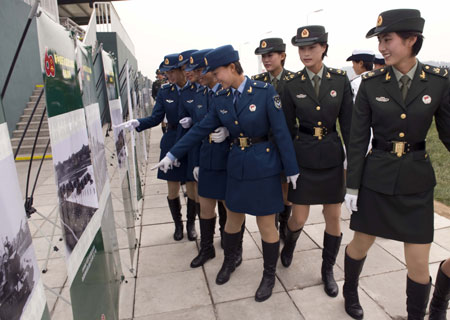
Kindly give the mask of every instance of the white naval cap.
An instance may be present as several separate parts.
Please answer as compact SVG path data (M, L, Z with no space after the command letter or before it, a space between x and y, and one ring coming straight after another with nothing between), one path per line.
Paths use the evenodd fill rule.
M356 61L373 62L375 55L373 51L369 50L355 50L351 53L353 54L349 57L348 57L346 61Z

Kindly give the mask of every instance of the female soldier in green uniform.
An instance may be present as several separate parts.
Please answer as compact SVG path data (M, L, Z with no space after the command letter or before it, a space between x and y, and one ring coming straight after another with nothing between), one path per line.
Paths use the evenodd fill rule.
M434 172L425 147L425 140L434 115L439 136L446 147L450 150L450 111L448 70L422 64L415 58L422 46L424 21L418 10L400 9L383 12L379 15L377 25L367 33L366 38L378 37L380 51L384 57L387 67L368 73L363 77L354 108L348 152L348 161L346 205L353 211L350 228L355 231L354 238L346 248L345 263L345 283L343 289L346 312L355 319L363 319L363 311L358 298L358 281L367 253L377 236L404 242L405 258L408 270L407 281L407 305L408 319L424 319L431 286L428 263L431 243L433 239L433 190L436 183ZM373 131L372 149L366 157L371 127Z
M300 58L305 66L303 70L297 73L295 77L287 82L282 97L282 103L288 126L294 138L294 146L301 175L298 189L289 189L288 200L293 203L292 215L288 222L285 244L281 253L281 262L285 267L289 267L292 261L296 242L309 215L310 205L323 204L323 211L326 225L324 233L321 274L325 292L332 297L336 297L338 293L338 287L334 279L333 268L339 250L342 237L340 226L341 204L344 200L345 189L343 164L345 156L340 136L336 130L336 122L339 118L341 132L346 146L349 138L353 102L350 83L345 71L326 67L323 63L323 59L326 55L328 48L327 40L328 36L323 26L306 26L297 29L297 35L292 38L292 44L298 47Z

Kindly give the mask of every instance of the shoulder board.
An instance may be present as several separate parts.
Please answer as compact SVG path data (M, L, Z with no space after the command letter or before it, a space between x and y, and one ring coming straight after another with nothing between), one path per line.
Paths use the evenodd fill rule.
M270 79L268 75L268 72L263 72L265 73L258 74L251 77L252 80L257 80L266 82Z
M171 87L171 84L169 83L165 83L167 84L163 84L161 87L161 89L167 89Z
M247 91L251 89L252 87L255 88L259 88L264 89L268 88L268 83L262 81L254 80L250 80L250 87Z
M423 65L423 70L428 73L446 78L448 78L449 70L446 68L442 68L429 65Z
M327 70L331 73L339 75L345 75L348 73L344 70L331 68L327 68Z
M361 76L362 80L365 80L377 77L377 76L384 75L388 70L388 68L384 68L378 69L371 71L370 71L366 73ZM387 75L386 78L389 78Z
M215 94L217 96L225 95L226 94L231 92L230 89L222 89L218 90Z
M301 78L303 74L302 70L297 72L291 72L288 76L287 74L284 78L284 80L288 82L298 78L300 77ZM303 77L302 80L304 80Z

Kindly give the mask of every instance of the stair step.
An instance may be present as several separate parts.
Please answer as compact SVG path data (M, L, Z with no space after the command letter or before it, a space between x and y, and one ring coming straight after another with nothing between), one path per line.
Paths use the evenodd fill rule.
M26 137L23 139L22 146L31 146L34 144L35 138L36 137ZM49 139L49 136L39 136L37 142L38 145L44 145L44 147ZM16 145L17 147L20 141L20 138L11 138L11 145L15 147Z
M39 113L35 112L32 119L33 122L39 122L42 116L42 111ZM24 122L26 123L29 119L30 115L29 114L25 114L20 116L20 122ZM47 122L47 118L48 119L47 113L45 113L43 122Z
M25 129L17 129L13 131L13 138L21 138L23 134L24 130ZM37 128L33 129L29 128L26 133L26 137L35 137L37 133ZM41 136L45 136L49 137L49 129L47 128L42 128L42 126L38 134Z
M30 96L30 102L34 102L37 101L38 97L39 98L40 93L39 93L35 95L34 94ZM42 96L41 101L45 101L45 92Z
M30 108L32 109L35 105L36 101L32 102L27 102L26 107L26 108ZM46 101L43 99L42 98L38 105L38 107L42 107L46 105Z
M22 145L19 151L18 156L22 155L23 156L30 156L32 151L33 145L27 146ZM46 145L47 144L37 144L35 150L35 156L38 155L43 155ZM52 154L51 153L51 147L49 144L46 155ZM16 151L16 147L13 147L13 153L14 155Z
M41 106L38 106L36 109L34 114L37 115L35 114L39 114L41 115L45 108L45 105ZM32 107L28 107L25 109L24 110L23 115L31 115L34 106Z
M17 130L21 130L25 129L26 125L27 125L27 121L21 121L17 123ZM37 129L39 125L39 121L31 121L29 127L29 129ZM48 121L45 121L45 119L42 123L41 129L48 129Z

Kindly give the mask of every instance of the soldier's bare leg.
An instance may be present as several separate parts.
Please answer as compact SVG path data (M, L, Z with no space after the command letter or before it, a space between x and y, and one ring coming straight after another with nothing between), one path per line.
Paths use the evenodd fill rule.
M323 207L323 212L325 220L326 225L325 230L325 232L333 236L335 236L340 237L341 233L340 223L341 211L341 205L342 204L339 203L335 204L325 204Z
M211 219L215 217L216 217L215 206L216 208L216 202L218 202L214 199L206 198L199 196L199 200L201 209L200 214L200 218L205 219Z
M292 214L290 218L289 217L288 226L289 230L294 231L301 229L305 224L308 218L309 214L310 206L308 205L301 205L293 204L292 209Z
M178 197L179 197L180 186L180 182L172 181L167 181L168 189L168 199L171 200L175 199Z
M404 247L405 257L406 262L408 271L408 277L412 280L418 283L423 284L428 284L430 280L429 279L429 256L430 252L431 244L420 244L404 243Z
M277 230L275 226L275 214L270 214L272 215L258 216L256 218L257 223L260 233L261 233L261 237L264 242L271 243L277 242L279 240L279 236Z

